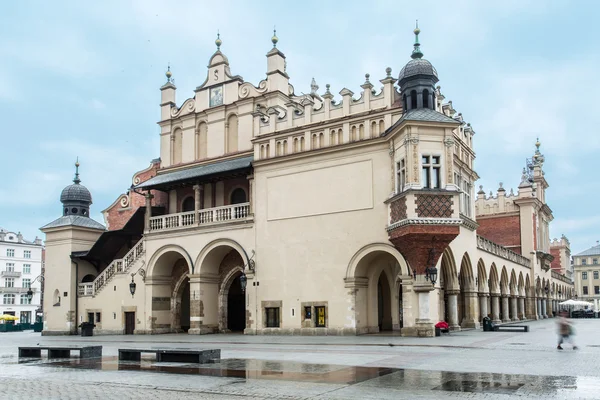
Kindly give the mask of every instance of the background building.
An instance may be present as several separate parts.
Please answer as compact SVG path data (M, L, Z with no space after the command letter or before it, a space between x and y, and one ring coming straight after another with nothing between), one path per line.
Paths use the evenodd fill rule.
M597 245L573 256L574 277L576 294L579 300L594 302L597 310L600 300L600 245L597 241Z
M33 242L26 241L21 234L8 231L0 228L0 293L1 299L0 314L10 314L20 318L19 323L35 323L36 312L41 312L41 289L42 257L43 250L42 240L36 237ZM30 300L27 295L29 288L33 291L33 296Z

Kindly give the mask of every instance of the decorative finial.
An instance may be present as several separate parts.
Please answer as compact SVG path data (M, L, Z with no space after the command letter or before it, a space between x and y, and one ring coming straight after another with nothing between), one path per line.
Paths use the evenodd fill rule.
M370 78L370 74L368 73L366 73L365 76L365 84L369 84L370 83L369 78Z
M217 45L217 49L219 52L220 48L221 44L222 44L222 40L220 38L220 34L218 30L217 36L217 40L216 38L215 43Z
M276 35L276 30L274 26L273 35L271 39L272 43L273 43L273 47L275 48L278 41L278 37Z
M319 88L319 87L316 82L313 76L311 83L311 93L312 95L316 95Z
M386 71L386 76L387 78L391 77L392 68L391 67L387 67L385 71Z
M415 59L419 58L419 59L423 57L423 54L420 49L420 45L418 36L420 32L420 30L418 27L418 19L416 22L416 27L414 30L415 38L414 49L412 53L411 58Z
M539 140L539 136L536 140L536 141L535 145L538 151L539 151L539 149L541 145L540 141Z
M167 82L171 82L172 72L170 70L170 62L168 65L168 68L165 74L167 78Z
M499 188L503 188L503 182L499 182Z
M80 165L78 161L78 157L77 157L75 165L76 169L75 176L73 180L73 182L76 184L78 184L82 181L79 178L79 174L78 169Z
M330 91L330 84L326 84L326 93L328 93L329 95Z

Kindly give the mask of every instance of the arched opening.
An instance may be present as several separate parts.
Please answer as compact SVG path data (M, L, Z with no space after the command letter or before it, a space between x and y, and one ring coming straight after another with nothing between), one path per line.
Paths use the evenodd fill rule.
M237 275L230 285L227 297L227 329L231 331L238 331L243 332L246 326L245 319L245 311L246 307L245 302L245 295L242 290L240 281L241 273L238 273Z
M411 105L410 109L416 109L417 107L417 94L416 90L412 90L410 93Z
M181 298L180 306L179 323L180 329L187 333L190 328L190 289L189 278L185 277L181 290L180 300Z
M53 297L53 306L60 306L60 293L57 288L54 292Z
M383 271L379 277L377 286L378 316L378 323L379 331L385 331L392 330L391 300L390 285L385 273Z
M91 274L87 274L82 278L81 283L89 283L94 281L96 277L95 276Z
M230 204L237 204L246 203L247 201L246 193L244 189L240 188L236 188L231 194L230 199Z
M422 94L423 98L423 107L426 108L430 108L429 99L429 91L426 89L424 89Z
M182 203L182 212L190 212L195 210L195 201L194 197L190 196L187 196Z

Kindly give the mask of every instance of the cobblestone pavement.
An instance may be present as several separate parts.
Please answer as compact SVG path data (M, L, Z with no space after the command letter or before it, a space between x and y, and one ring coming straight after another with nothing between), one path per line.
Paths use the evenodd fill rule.
M531 333L464 331L436 338L404 338L396 336L372 335L356 337L298 337L219 335L194 336L190 335L64 337L43 337L34 333L0 333L0 399L79 399L83 398L150 399L190 398L223 399L388 399L406 398L423 399L448 398L492 399L521 398L568 399L581 398L600 399L600 337L595 333L600 327L600 320L576 320L578 352L566 347L562 352L556 349L555 321L551 320L529 322ZM127 347L222 348L222 363L197 366L155 362L146 358L140 363L119 363L116 358L118 348ZM20 360L16 357L18 346L39 344L72 345L90 344L103 346L103 360L83 361L73 358L69 360Z

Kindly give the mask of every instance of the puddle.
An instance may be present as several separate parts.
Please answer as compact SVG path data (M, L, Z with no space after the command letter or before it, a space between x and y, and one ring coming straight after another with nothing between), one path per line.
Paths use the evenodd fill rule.
M525 384L512 385L499 382L472 381L456 380L450 380L439 386L434 388L433 390L438 390L460 392L486 393L501 394L513 394Z

